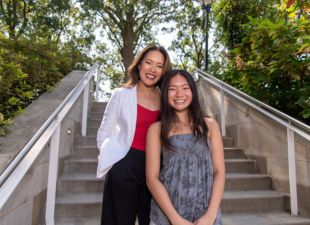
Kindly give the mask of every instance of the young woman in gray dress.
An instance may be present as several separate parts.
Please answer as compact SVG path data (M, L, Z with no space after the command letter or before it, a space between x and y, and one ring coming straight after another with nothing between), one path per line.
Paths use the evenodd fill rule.
M221 217L220 206L224 189L225 177L225 173L224 154L221 133L218 125L216 121L210 118L204 118L199 103L197 93L197 87L191 74L183 70L173 70L165 75L161 89L161 121L153 124L149 128L147 136L146 159L146 169L147 185L153 197L151 205L151 224L158 225L189 225L193 224L198 225L221 225Z

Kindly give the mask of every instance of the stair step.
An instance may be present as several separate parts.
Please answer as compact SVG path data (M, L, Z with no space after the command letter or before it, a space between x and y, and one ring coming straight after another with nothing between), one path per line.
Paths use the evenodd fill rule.
M88 119L87 123L87 127L90 128L97 128L97 129L99 128L102 121L102 117L101 119L95 119L92 118Z
M238 148L229 147L225 147L224 150L224 155L225 159L245 159L246 157L243 150Z
M227 191L229 192L224 192L222 204L222 213L232 213L236 212L240 213L251 212L263 212L280 211L287 210L286 206L288 202L287 196L282 193L274 191ZM72 193L57 197L56 202L56 212L57 218L61 218L68 217L66 218L81 217L87 217L96 216L100 215L101 204L102 200L102 192L100 193L76 193L72 194Z
M90 112L88 115L89 120L100 120L101 121L103 117L103 113L99 112Z
M97 107L98 106L94 106L92 107L91 108L90 113L101 113L103 116L103 114L105 110L105 106L101 106Z
M272 188L272 180L270 176L268 175L260 174L256 174L236 173L228 173L226 174L225 187L225 191L234 191L238 190L240 191L245 190L243 191L252 190L271 190Z
M84 137L82 136L76 136L74 142L74 143L76 146L80 146L91 145L96 146L96 135L89 135L88 133L88 135ZM224 139L223 137L223 142L225 147L229 147L232 148L233 146L233 140L230 138L225 137ZM93 125L91 129L96 129ZM98 129L100 124L98 124Z
M233 138L227 137L223 137L223 143L224 147L234 147L234 143Z
M104 179L98 179L97 180L95 172L91 174L73 174L60 176L58 180L57 187L57 194L62 195L64 195L68 193L98 193L103 192L104 183Z
M75 146L73 152L73 156L77 158L97 158L99 154L99 149L97 147L91 146Z
M97 145L96 136L84 136L86 137L80 136L76 136L74 140L74 145L77 146L95 146Z
M74 156L79 157L88 157L90 158L97 157L99 153L99 150L94 145L92 140L88 147L87 146L79 145L74 148ZM224 149L225 159L246 159L246 157L244 153L241 149L235 148L226 148ZM96 131L97 133L97 130Z
M275 212L271 213L259 213L251 214L245 213L223 214L223 225L310 225L310 219L298 216L292 216L288 213L282 212Z
M71 174L82 173L82 174L89 173L87 174L91 173L95 174L97 169L97 158L70 158L66 160L65 159L64 174Z
M55 223L55 225L100 225L101 221L100 215L97 217L92 217L74 218L64 218L60 220L56 220Z
M103 180L100 180L95 177L95 173L87 174L83 174L73 173L69 175L64 175L60 177L58 183L57 192L61 195L69 192L72 193L81 193L83 192L88 193L92 193L101 192L103 189ZM226 191L245 190L243 191L256 190L271 190L271 179L268 175L254 174L227 174L226 178L225 189Z
M227 191L223 193L222 209L223 213L232 213L236 212L240 213L251 212L262 212L279 211L283 211L288 210L289 199L287 195L283 193L275 191L269 190L262 191Z
M107 103L108 102L92 102L92 107L105 107Z
M88 126L87 131L87 135L90 136L96 136L98 131L99 126L98 128L89 128Z
M102 197L102 193L81 193L77 194L68 194L61 196L57 196L56 201L55 214L56 218L60 219L63 218L75 218L92 217L96 217L100 216L101 212Z
M85 192L90 193L99 192L103 190L103 181L96 178L94 173L84 174L76 173L72 172L72 173L68 175L64 175L59 178L58 186L57 190L59 194L63 194L69 192L77 193L81 192ZM272 186L271 184L272 182L271 177L267 175L257 174L233 174L235 173L229 174L229 172L226 176L225 191L229 191L242 190L246 191L253 190L271 190Z
M257 172L256 166L256 162L255 160L247 159L225 159L225 165L227 173L253 173Z
M247 214L248 213L224 214L223 217L222 224L225 225L310 225L310 219L302 217L296 216L292 216L288 213L281 212L277 213L269 213ZM67 218L59 220L56 220L56 225L100 225L100 220L101 220L100 216L96 217L72 218Z
M97 168L97 158L75 158L73 157L66 160L65 161L64 173L74 173L78 172L85 173L95 173ZM255 160L247 159L225 159L225 164L227 173L253 173L257 172L256 169L256 165Z
M85 217L83 218L68 218L62 219L58 221L56 221L56 225L100 225L101 223L101 217ZM139 225L137 219L135 225Z

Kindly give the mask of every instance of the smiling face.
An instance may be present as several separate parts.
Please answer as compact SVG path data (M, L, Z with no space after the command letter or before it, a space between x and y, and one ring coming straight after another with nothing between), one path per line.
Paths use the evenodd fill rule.
M146 86L150 87L156 85L156 84L160 79L163 73L163 70L165 61L164 56L160 51L154 50L149 52L148 52L144 58L141 62L139 66L139 70L140 82L141 82Z
M170 80L170 81L168 89L168 102L171 107L178 112L184 111L188 110L188 108L192 102L193 95L189 84L185 77L179 74L175 76Z

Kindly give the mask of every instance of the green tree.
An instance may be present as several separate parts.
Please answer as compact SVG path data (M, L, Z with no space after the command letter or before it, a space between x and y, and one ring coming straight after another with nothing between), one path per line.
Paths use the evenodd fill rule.
M203 14L203 9L201 1L183 1L175 11L174 17L176 25L177 37L173 42L169 50L173 51L176 56L174 60L179 67L189 70L193 70L195 68L201 68L204 66L205 50L204 46L206 37L205 22L205 17Z
M7 31L9 37L13 39L16 39L24 33L29 23L31 16L32 11L35 7L35 2L31 0L26 1L14 0L0 0L0 24L1 30L5 35Z
M248 21L243 24L239 33L240 39L229 38L223 40L228 53L226 59L227 63L225 69L223 79L227 82L242 90L260 100L306 122L309 122L310 112L310 90L309 85L310 81L309 62L310 64L309 55L310 49L309 36L310 30L309 15L304 12L305 6L303 1L285 1L275 4L271 12L266 12L264 16L254 18L250 16L246 17ZM228 35L231 28L224 27ZM226 37L234 37L233 33L231 36L227 35Z
M98 0L84 0L80 2L85 13L94 17L102 31L104 31L108 39L114 46L117 52L121 56L122 64L119 64L124 72L126 72L128 67L134 58L135 55L138 50L147 43L155 42L154 41L152 30L155 25L167 19L167 16L171 15L174 9L174 1L156 0L129 0L131 1L111 0L100 1Z
M267 17L275 13L275 5L279 0L237 0L239 1L231 0L219 0L214 4L213 9L215 16L215 21L217 25L216 34L217 37L225 47L229 50L233 49L242 42L242 38L246 35L243 25L249 22L248 16L255 18L262 18Z
M81 12L81 8L75 0L41 0L37 1L27 0L20 1L12 0L0 0L0 87L0 135L5 134L5 125L10 123L12 118L22 110L41 94L52 89L57 82L64 76L74 69L86 70L93 62L89 53L95 37L93 33L94 28L91 23Z
M60 44L60 38L66 39L73 34L71 33L77 29L75 27L81 25L81 20L80 9L74 1L70 0L41 0L39 4L37 1L36 7L34 11L34 15L31 24L31 30L28 36L37 37L42 37Z

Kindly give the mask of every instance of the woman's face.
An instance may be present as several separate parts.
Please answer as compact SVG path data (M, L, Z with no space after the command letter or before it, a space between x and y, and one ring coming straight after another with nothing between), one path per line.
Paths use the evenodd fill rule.
M164 58L164 56L160 51L154 50L150 51L149 51L141 62L139 66L139 70L140 80L145 86L154 86L160 79L163 73L164 63L165 63Z
M192 101L192 92L186 78L181 75L175 75L170 81L168 89L168 102L171 107L175 110L179 112L186 110L187 110Z

